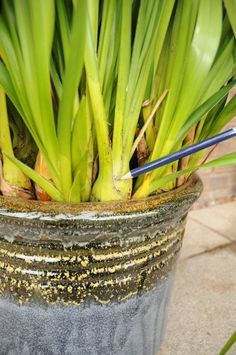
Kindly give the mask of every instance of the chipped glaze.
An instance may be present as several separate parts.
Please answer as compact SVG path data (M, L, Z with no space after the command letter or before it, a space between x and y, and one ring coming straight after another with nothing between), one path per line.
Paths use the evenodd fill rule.
M172 269L181 246L187 212L194 202L199 196L202 189L201 181L194 175L184 186L175 190L142 200L105 203L87 203L75 204L48 202L28 201L0 198L0 296L10 296L20 303L39 301L48 304L58 303L79 305L90 300L103 304L115 301L121 302L142 292L146 292L154 289L158 282L167 278L169 273Z

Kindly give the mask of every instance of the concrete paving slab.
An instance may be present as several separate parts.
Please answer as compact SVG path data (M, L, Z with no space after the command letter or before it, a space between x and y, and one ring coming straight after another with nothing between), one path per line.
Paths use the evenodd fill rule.
M178 263L175 283L170 304L166 335L161 349L158 355L217 355L229 337L236 329L236 246L234 242L228 243L226 239L191 220L192 214L188 223L181 256ZM236 346L227 355L236 355ZM192 233L191 230L192 225L194 227ZM202 233L204 230L204 237Z
M214 206L210 208L201 209L199 210L195 210L191 212L191 218L203 225L223 236L224 236L231 240L236 240L236 201L231 203Z
M199 254L231 243L228 239L209 229L203 225L201 225L196 221L191 218L192 212L191 212L188 218L184 240L183 247L181 251L181 259L185 259L197 254Z

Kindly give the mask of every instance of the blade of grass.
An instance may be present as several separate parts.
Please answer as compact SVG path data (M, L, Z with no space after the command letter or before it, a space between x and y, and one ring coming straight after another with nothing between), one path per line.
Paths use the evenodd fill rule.
M130 62L131 32L131 28L132 0L126 0L122 2L121 33L119 55L118 60L118 78L116 98L115 111L114 125L113 130L113 140L112 144L113 162L114 175L122 174L124 168L122 159L123 147L122 143L123 139L123 128L125 107L127 88L129 72Z
M236 81L232 81L227 85L220 90L209 98L209 99L197 108L189 117L185 123L180 130L178 135L177 142L178 142L182 141L187 134L196 123L198 123L202 116L209 112L212 108L213 108L229 93L230 89L236 85Z
M71 135L73 115L74 104L82 71L83 63L83 57L85 41L86 6L85 0L77 0L76 3L72 23L71 37L70 46L68 50L68 56L65 67L65 72L62 85L62 91L58 115L58 138L60 149L60 169L63 182L63 189L65 196L69 197L72 182L71 159Z
M48 15L42 15L42 23L37 22L33 25L30 20L35 10L40 18L41 18L38 8L42 3L35 3L29 0L23 0L20 6L18 2L13 2L14 8L16 28L12 26L8 28L5 26L3 21L0 21L0 25L3 31L4 36L0 37L1 46L3 50L9 75L8 77L5 75L4 79L10 79L7 83L7 88L6 93L10 89L12 94L16 96L14 101L18 104L17 107L35 140L43 153L56 183L58 187L60 184L57 171L57 162L56 155L57 150L53 143L55 139L50 134L54 119L53 117L42 117L39 101L40 93L40 76L36 75L34 63L34 56L38 43L32 39L33 33L37 32L37 23L42 27L42 32L45 36L48 29L49 40L45 39L45 52L39 53L47 58L51 41L50 38L50 25L44 25L44 20L51 18L53 27L53 10L51 1L47 2L46 8ZM49 122L45 127L42 120L46 120L48 118ZM48 146L46 151L43 142L48 141ZM6 7L5 11L11 11L10 7ZM45 109L50 106L45 102ZM45 73L41 73L43 78ZM17 29L18 35L15 34ZM44 65L41 66L43 71ZM48 99L50 102L50 95Z
M114 23L116 14L116 9L117 5L114 0L105 0L103 4L103 8L101 28L99 39L98 60L99 70L99 74L102 88L104 87L105 73L107 70L107 64L108 58L111 54L109 50L110 48L110 39L112 31L112 27Z
M228 352L236 341L236 332L234 332L230 337L227 342L221 350L219 354L220 355L224 355L228 353Z
M149 74L153 60L154 50L156 50L156 56L158 56L162 47L172 12L174 3L174 1L165 1L160 9L160 13L156 10L153 15L158 20L155 24L154 32L150 35L153 40L152 40L149 48L145 55L146 60L145 60L139 75L139 80L135 89L135 93L131 94L133 92L128 88L129 99L132 103L129 108L128 100L126 106L125 120L124 131L124 141L123 145L127 151L131 151L136 128L141 108L143 102ZM128 164L127 160L125 165L129 165Z
M56 11L58 16L58 22L60 30L58 32L60 33L61 43L61 47L63 55L63 59L64 65L67 60L67 58L69 50L69 44L71 32L70 25L69 17L67 12L67 8L68 4L66 5L65 1L61 0L57 0L55 3L56 7ZM65 72L61 70L60 75L63 75L61 74Z
M221 131L227 123L229 123L232 118L236 115L236 96L234 96L229 102L220 112L218 115L213 121L207 132L203 132L205 133L204 136L209 137L209 136L214 135Z
M232 53L234 46L234 40L232 37L219 55L216 61L213 65L207 77L202 86L201 91L202 93L198 103L201 103L205 101L222 87L229 79L232 75L232 71L234 70L234 65L235 65Z
M47 141L47 149L56 169L57 169L58 159L58 140L57 140L55 123L51 95L50 68L50 60L52 45L54 31L55 15L54 3L53 0L48 0L46 8L44 0L39 0L35 2L31 1L27 2L29 7L32 25L32 39L34 43L33 49L33 61L32 66L34 66L36 71L34 79L36 79L34 85L37 85L37 96L39 104L39 113L36 117L41 118L43 126L45 138Z
M43 189L53 200L58 201L64 201L63 195L59 192L57 188L54 186L47 180L37 173L31 168L14 157L4 152L3 152L12 163L16 166L26 175Z
M6 102L5 94L2 88L0 86L0 144L1 150L11 156L14 156L10 132L8 117ZM31 185L30 180L10 161L3 152L2 160L3 158L3 176L6 181L11 185L26 189L30 189Z
M85 53L85 65L87 77L88 87L90 95L94 118L95 118L95 123L97 142L99 154L100 164L100 171L102 175L110 174L111 166L111 152L109 139L109 135L107 123L107 117L105 109L104 104L101 88L99 77L99 73L96 53L94 45L91 31L91 27L89 21L87 21L87 33ZM101 141L100 137L104 137Z
M226 8L227 12L232 28L232 29L234 33L235 39L236 37L236 0L224 0L224 4Z
M189 49L188 45L189 39L189 34L192 27L192 23L195 19L197 12L194 13L195 16L191 15L191 10L193 10L191 1L178 1L173 20L171 36L169 49L170 49L168 66L167 70L165 87L167 87L169 91L162 117L159 126L157 138L152 152L149 158L151 161L162 155L166 155L162 152L167 141L167 137L172 123L173 117L179 98L179 94L181 89L181 85L184 75L184 69L186 61L186 57ZM135 189L142 183L143 185L143 189L146 190L150 180L150 174L146 174L145 176L138 178ZM158 173L162 174L164 168L158 171ZM154 175L154 172L150 173Z
M165 108L159 129L158 134L158 138L156 141L150 160L154 160L158 155L159 157L164 146L163 143L164 141L166 145L167 138L167 134L171 125L176 106L179 100L179 95L183 78L184 72L185 60L188 49L187 45L188 37L188 31L191 26L190 20L191 20L190 12L191 14L191 1L181 1L178 2L173 26L171 43L170 48L173 48L169 61L169 66L168 70L170 77L170 81L168 86L169 92L168 97L166 101Z
M73 189L71 189L71 196L75 202L75 198L73 196L73 192L76 188L76 184L80 185L79 189L82 202L83 201L87 201L89 198L91 190L92 180L93 151L92 128L91 119L87 105L87 101L86 97L83 97L80 103L80 105L75 121L73 129L72 142L72 156L73 178ZM81 171L78 175L78 168Z
M170 127L167 138L162 149L161 155L167 154L172 147L176 140L176 136L193 108L198 94L201 88L203 82L212 65L219 44L221 33L221 15L222 9L221 0L216 0L213 5L212 0L200 0L199 4L199 8L195 30L189 52L187 55L186 66L184 71L182 84L180 78L183 71L181 61L180 64L180 76L176 76L173 72L172 76L177 82L178 88L181 82L181 87L177 90L179 91L178 104L174 113L172 105L171 109L174 115L170 115L170 110L166 110L166 114L171 118ZM157 158L158 146L154 149L152 159ZM184 39L181 35L181 40L186 47L188 39ZM172 87L173 83L170 87L168 98L171 97ZM164 122L168 124L163 116L163 128L164 126ZM209 32L209 17L211 21L210 30ZM187 10L183 10L182 14ZM179 48L177 53L180 53ZM191 92L190 96L187 94ZM177 102L175 97L175 104Z

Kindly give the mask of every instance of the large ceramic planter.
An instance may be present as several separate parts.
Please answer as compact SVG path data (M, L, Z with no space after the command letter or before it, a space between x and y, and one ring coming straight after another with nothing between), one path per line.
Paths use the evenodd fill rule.
M156 354L162 338L166 306L172 282L174 267L182 242L187 212L195 200L199 197L202 187L200 180L194 175L185 186L174 191L140 201L113 203L94 203L76 204L40 203L36 201L26 202L0 198L0 354L51 354L71 354L87 355L94 354L147 355Z

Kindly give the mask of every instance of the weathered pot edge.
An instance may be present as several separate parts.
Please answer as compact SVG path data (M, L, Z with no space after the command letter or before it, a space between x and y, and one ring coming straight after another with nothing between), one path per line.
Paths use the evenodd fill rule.
M44 202L33 200L25 200L12 198L8 197L0 196L0 208L5 208L10 211L29 212L55 213L59 214L62 213L77 214L81 212L95 212L97 213L102 212L103 214L110 213L125 214L135 212L141 212L154 209L158 206L174 199L182 196L182 194L186 194L193 191L194 185L199 192L198 195L200 195L203 186L201 180L197 174L192 174L185 184L175 189L138 200L117 201L99 202L85 202L77 203L55 202L50 201Z

